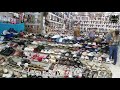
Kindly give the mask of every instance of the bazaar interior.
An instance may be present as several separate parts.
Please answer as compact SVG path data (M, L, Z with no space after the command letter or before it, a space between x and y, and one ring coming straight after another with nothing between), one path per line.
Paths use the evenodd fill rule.
M120 16L120 12L0 12L0 77L3 78L120 78L120 49L119 38L120 22L119 18Z

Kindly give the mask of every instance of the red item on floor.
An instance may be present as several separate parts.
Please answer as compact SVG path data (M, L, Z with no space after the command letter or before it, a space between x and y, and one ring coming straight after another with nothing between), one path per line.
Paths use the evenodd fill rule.
M40 63L42 60L42 59L47 57L47 55L42 55L40 56L36 54L32 56L33 61L34 60L38 60Z
M36 54L32 56L32 59L35 59L39 56Z
M40 63L44 57L42 55L41 57L37 57L37 59Z

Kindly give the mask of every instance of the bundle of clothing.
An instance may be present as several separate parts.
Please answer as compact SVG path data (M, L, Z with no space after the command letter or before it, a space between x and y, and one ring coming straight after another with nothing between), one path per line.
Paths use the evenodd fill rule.
M0 54L2 55L9 56L15 52L15 51L16 50L11 47L6 47L6 48L1 50Z
M16 31L12 28L8 29L10 30L4 30L2 34L2 37L3 35L5 40L10 40L14 37L17 37L18 34L17 31Z

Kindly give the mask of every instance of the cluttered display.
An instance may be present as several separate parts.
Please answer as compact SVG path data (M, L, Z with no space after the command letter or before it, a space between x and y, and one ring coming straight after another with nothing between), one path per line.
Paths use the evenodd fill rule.
M49 35L43 36L39 34L37 35L31 33L21 32L12 36L11 36L10 40L8 39L3 38L1 39L0 48L0 77L3 78L112 78L112 74L108 67L104 64L107 63L111 63L106 61L108 56L106 50L107 45L104 41L100 43L92 42L87 38L82 38L82 36L80 41L79 39L79 43L74 41L73 37L67 36L62 37L58 35Z

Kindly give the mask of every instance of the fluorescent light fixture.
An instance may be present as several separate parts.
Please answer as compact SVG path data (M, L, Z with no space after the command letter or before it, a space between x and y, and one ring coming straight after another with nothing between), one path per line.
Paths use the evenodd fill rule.
M78 15L78 12L75 12L75 15Z

